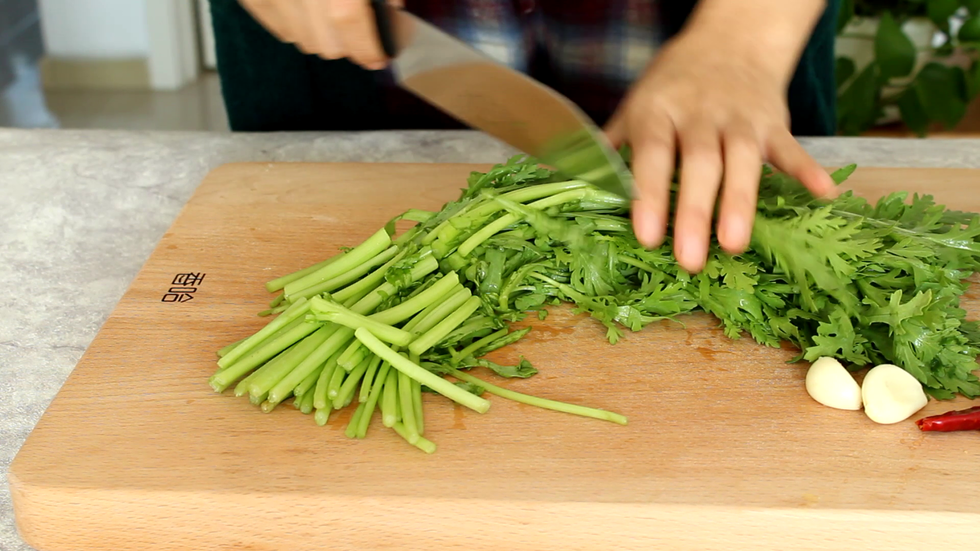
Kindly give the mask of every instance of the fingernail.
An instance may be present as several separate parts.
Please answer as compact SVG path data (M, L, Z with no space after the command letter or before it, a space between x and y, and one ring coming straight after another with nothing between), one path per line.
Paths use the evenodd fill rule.
M840 195L841 191L831 180L831 183L827 190L824 194L824 197L828 199L837 199Z
M638 240L645 248L653 248L659 245L662 235L661 223L658 215L643 208L639 207L635 217L635 233Z
M685 268L688 272L695 273L699 272L703 267L707 253L705 241L693 235L685 235L677 237L677 248L675 254L680 265Z
M749 227L745 218L740 216L730 216L725 219L724 223L719 232L719 240L728 251L737 253L743 251L749 240Z
M822 173L823 183L821 197L828 199L835 199L839 194L839 189L831 177L827 173Z

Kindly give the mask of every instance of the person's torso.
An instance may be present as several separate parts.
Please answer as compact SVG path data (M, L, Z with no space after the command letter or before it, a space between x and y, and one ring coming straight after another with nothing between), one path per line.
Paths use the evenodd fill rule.
M459 0L452 2L441 0L405 0L405 9L437 26L499 62L526 73L554 88L574 102L598 122L608 119L631 84L638 78L666 38L661 20L658 0L613 0L606 2L587 0Z

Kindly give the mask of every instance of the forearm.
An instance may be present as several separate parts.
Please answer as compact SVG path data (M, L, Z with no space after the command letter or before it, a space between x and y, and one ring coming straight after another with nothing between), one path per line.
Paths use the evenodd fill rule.
M827 0L701 0L682 33L686 35L702 36L709 40L714 47L723 47L733 55L746 56L753 61L760 64L784 85L788 85L800 56L811 35L814 27L826 8Z

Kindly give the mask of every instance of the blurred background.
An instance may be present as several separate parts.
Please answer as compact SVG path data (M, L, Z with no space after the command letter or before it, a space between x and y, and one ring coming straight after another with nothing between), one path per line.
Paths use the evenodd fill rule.
M0 0L0 127L45 128L82 128L227 131L228 127L215 68L214 48L206 0ZM843 0L837 43L837 77L840 133L848 135L963 137L980 133L980 0Z
M207 0L0 0L0 127L33 127L227 131L228 127L216 72Z

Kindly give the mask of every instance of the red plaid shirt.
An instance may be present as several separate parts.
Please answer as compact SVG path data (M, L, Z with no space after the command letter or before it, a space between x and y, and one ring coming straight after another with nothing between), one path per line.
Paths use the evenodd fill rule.
M528 74L552 87L577 104L598 123L602 124L614 111L627 89L649 62L664 39L656 0L612 0L603 2L590 0L405 0L407 10L462 40L498 61ZM413 108L395 98L393 108Z

